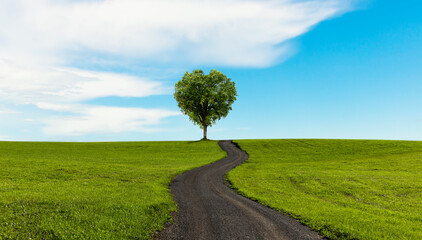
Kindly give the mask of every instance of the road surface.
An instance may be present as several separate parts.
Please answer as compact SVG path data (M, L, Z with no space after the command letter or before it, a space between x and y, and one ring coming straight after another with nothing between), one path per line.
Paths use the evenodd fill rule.
M175 215L175 223L170 225L156 237L161 240L174 239L198 240L215 239L227 240L232 239L275 239L279 240L288 239L323 239L318 234L296 220L237 194L237 193L228 187L224 180L224 175L230 170L239 165L247 159L248 155L243 152L229 141L220 141L219 144L222 149L227 152L228 156L220 161L186 172L176 177L171 185L171 190L174 199L178 205L179 210Z

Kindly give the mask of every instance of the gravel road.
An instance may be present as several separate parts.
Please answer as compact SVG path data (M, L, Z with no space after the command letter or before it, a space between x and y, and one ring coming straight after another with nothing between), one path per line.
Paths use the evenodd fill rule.
M293 219L258 203L241 196L228 187L224 180L224 175L230 170L244 162L249 157L229 141L220 141L219 144L222 149L227 152L228 156L220 161L186 172L176 177L171 186L171 190L174 199L178 205L179 210L175 215L175 222L160 233L156 238L161 240L172 239L190 239L194 240L217 239L279 239L323 239L317 233Z

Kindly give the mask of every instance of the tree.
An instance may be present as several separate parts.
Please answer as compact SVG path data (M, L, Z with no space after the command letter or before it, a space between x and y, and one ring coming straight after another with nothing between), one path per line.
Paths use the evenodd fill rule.
M231 106L236 99L237 91L234 83L222 73L216 70L211 70L209 74L206 76L202 70L195 70L190 73L186 72L181 80L175 84L175 89L174 96L182 112L187 115L191 121L200 126L203 131L203 139L207 139L207 127L213 125L218 120L227 116L229 111L232 110Z

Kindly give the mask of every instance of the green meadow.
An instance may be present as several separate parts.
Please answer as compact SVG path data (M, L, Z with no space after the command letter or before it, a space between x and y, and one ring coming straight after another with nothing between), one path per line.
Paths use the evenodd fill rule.
M324 235L333 239L422 239L422 142L404 141L345 140L240 140L235 142L251 157L242 165L229 172L227 178L238 192L286 214L290 215Z
M90 143L0 142L0 239L149 239L154 232L163 228L170 219L169 213L176 210L176 206L171 197L168 185L175 176L187 170L221 159L226 155L214 140L200 142L148 142Z

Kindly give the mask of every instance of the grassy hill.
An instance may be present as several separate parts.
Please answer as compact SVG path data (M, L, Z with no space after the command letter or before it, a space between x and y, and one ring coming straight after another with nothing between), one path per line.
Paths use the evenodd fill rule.
M177 208L172 200L168 186L174 177L184 171L221 159L225 154L213 140L204 142L138 142L116 143L68 143L0 142L0 239L148 239L154 231L161 229L170 218L169 213Z
M249 160L229 173L227 177L234 187L242 194L280 211L288 214L317 230L322 234L334 239L422 239L422 142L400 141L341 140L241 140L236 141L250 156Z

